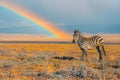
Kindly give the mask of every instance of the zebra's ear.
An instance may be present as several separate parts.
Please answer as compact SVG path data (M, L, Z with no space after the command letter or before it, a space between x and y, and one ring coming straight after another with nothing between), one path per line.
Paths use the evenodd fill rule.
M78 30L74 30L74 33L78 32L76 31Z

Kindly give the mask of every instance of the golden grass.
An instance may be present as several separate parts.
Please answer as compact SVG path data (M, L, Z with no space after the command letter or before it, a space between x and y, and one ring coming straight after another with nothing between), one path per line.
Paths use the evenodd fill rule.
M96 51L97 50L91 50L87 52L89 52L88 56L89 62L81 61L80 62L81 52L79 48L76 44L0 44L0 78L3 79L7 79L16 80L20 79L25 80L38 79L39 77L37 76L39 72L51 75L53 75L53 73L62 70L67 71L73 66L78 67L82 64L84 64L88 66L89 67L96 68L94 69L98 68L100 63L98 61L99 56ZM105 49L108 55L108 57L104 57L103 55L104 61L110 62L110 63L106 68L112 69L116 63L113 61L120 60L120 45L118 44L105 44ZM56 55L57 57L61 57L65 56L69 58L69 57L73 57L73 59L72 60L66 59L68 60L60 59L55 59ZM119 67L118 69L120 70Z

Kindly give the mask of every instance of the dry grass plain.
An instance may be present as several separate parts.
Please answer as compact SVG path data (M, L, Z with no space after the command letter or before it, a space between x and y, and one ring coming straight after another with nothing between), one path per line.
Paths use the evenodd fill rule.
M105 44L105 49L108 55L108 57L104 57L103 55L104 60L100 62L98 62L98 56L99 56L96 50L90 50L88 56L88 62L84 61L80 61L81 52L79 48L76 44L2 44L1 42L0 47L0 80L120 80L120 44Z

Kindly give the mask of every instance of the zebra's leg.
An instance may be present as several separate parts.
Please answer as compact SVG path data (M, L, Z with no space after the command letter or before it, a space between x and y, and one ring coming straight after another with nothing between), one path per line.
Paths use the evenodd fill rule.
M102 45L102 49L105 56L107 56L106 51L105 53L104 45Z
M98 45L96 48L99 54L99 60L102 60L102 55L100 49L100 47Z
M87 59L88 54L87 50L84 50L84 52L86 57L86 61L88 61L88 57Z
M82 52L82 56L81 56L80 60L84 61L84 49L80 47L80 48Z

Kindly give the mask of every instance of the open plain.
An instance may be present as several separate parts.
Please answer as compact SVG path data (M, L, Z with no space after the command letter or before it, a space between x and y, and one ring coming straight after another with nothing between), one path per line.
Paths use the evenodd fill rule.
M80 61L81 53L81 52L77 44L27 44L16 44L8 43L10 44L5 43L1 43L0 46L0 80L120 80L120 44L105 44L105 49L107 53L108 56L106 58L103 54L103 58L104 60L100 62L98 62L99 55L96 50L89 50L88 53L88 61Z

